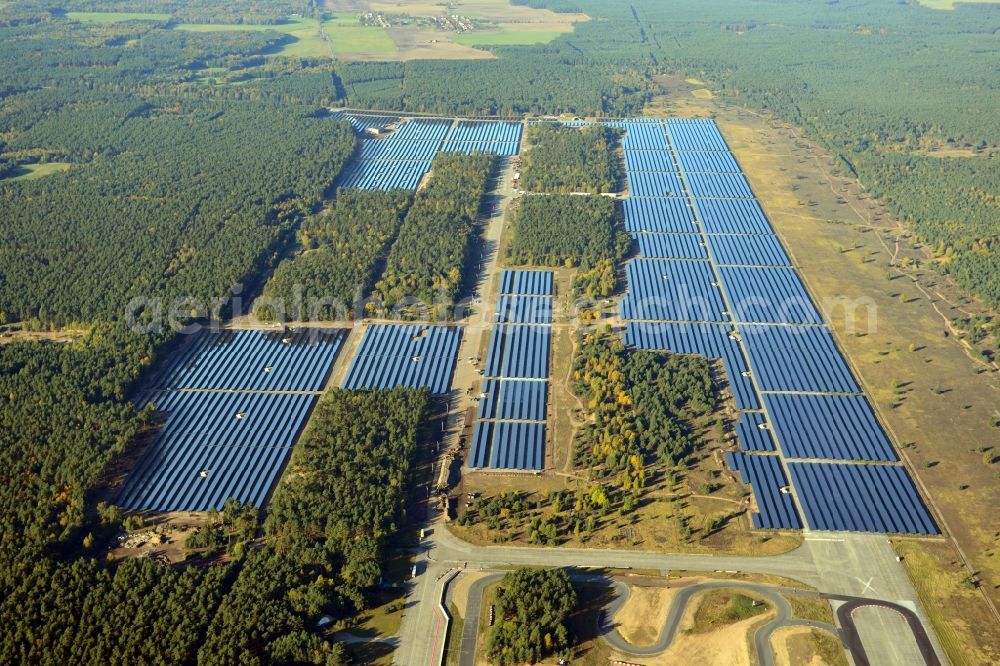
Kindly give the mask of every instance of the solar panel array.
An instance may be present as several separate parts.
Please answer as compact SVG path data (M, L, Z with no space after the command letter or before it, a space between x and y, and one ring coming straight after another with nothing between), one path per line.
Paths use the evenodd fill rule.
M449 134L443 148L443 152L460 152L466 154L471 154L475 152L493 154L501 156L512 156L518 154L523 124L514 122L476 121L459 121Z
M460 327L405 324L372 324L367 328L342 384L345 389L386 389L401 386L413 388L426 388L435 394L446 394L450 389L451 379L456 363L462 331Z
M637 239L640 255L626 266L627 292L620 305L627 345L722 358L739 413L734 426L742 453L729 456L730 465L752 486L760 512L752 518L757 527L801 528L803 514L810 528L928 533L934 525L910 482L882 428L812 300L713 121L700 118L611 122L626 131L623 141L629 196L623 204L626 229ZM859 493L844 501L822 491L819 481L794 492L800 477L805 485L807 472L788 474L788 469L815 469L837 468L825 478L843 488L859 479L869 484L870 494ZM881 516L881 520L861 519L868 514Z
M540 470L544 468L545 433L550 356L553 295L553 274L548 271L503 270L501 274L495 321L490 340L468 466L472 468L523 470Z
M516 155L519 151L522 129L522 123L512 122L463 120L453 124L452 120L432 119L417 119L401 120L395 117L337 112L333 116L349 120L359 134L368 129L395 126L387 136L379 137L362 134L358 155L338 181L338 187L385 190L396 189L415 189L431 166L431 162L438 152L483 153L504 156Z
M262 507L286 460L291 448L329 374L344 337L343 330L305 329L292 333L252 331L203 332L177 353L161 372L149 399L164 420L119 493L117 502L127 509L161 511L204 511L221 508L228 498Z
M416 120L403 121L391 134L384 138L363 136L360 140L359 155L348 168L338 182L339 187L383 190L398 189L415 189L430 167L431 161L438 151L452 124L449 120Z

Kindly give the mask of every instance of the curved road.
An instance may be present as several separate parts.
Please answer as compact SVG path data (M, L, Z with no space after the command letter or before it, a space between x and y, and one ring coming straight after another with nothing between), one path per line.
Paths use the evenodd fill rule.
M439 663L442 640L438 634L443 620L439 608L442 591L441 577L450 569L464 567L468 570L493 570L522 565L557 567L571 566L610 569L644 569L658 571L737 571L785 576L821 590L834 600L857 599L892 602L892 609L882 605L873 619L867 620L871 630L866 632L864 649L870 663L882 665L899 664L910 666L919 655L902 654L900 644L892 639L896 608L916 612L915 621L925 628L930 627L911 582L896 557L896 553L884 535L833 533L807 533L801 546L784 554L761 557L548 547L477 546L461 540L450 532L437 512L432 510L432 519L427 523L428 535L417 555L419 574L410 584L407 604L399 634L400 646L395 655L395 662L401 666L431 666ZM925 629L924 634L935 655L932 665L944 662L943 652L934 634Z
M823 630L842 640L851 654L854 666L867 666L871 663L858 635L852 616L856 609L869 606L884 607L901 614L910 626L927 666L936 666L940 664L928 637L915 613L904 607L884 601L838 595L828 595L795 588L779 587L729 580L705 582L682 587L672 602L656 642L649 646L637 647L625 640L616 629L612 619L629 599L629 588L623 582L605 575L574 574L569 577L576 582L604 584L614 588L615 596L601 612L598 629L602 637L616 650L637 657L656 655L668 649L675 639L688 604L695 594L714 589L742 589L750 591L768 600L776 611L776 616L754 632L754 645L759 665L774 666L775 662L771 641L774 632L785 627L804 626ZM473 583L468 592L467 611L461 639L459 666L474 666L478 639L479 620L483 592L486 586L501 579L504 573L497 573L480 579ZM844 630L822 622L793 618L791 606L785 595L816 596L843 601L837 612L837 618Z

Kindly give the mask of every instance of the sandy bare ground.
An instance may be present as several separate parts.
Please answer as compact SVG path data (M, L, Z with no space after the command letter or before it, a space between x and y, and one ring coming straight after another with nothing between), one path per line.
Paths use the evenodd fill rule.
M662 628L667 613L679 588L633 586L629 587L629 598L613 619L619 632L623 638L636 647L643 647L651 645L655 642Z
M727 626L711 632L695 634L688 633L694 622L694 614L699 603L690 603L681 622L680 629L670 648L658 655L651 657L643 657L643 666L675 666L679 664L696 664L700 666L751 666L751 647L753 631L759 626L773 619L774 611ZM613 653L613 658L628 662L632 659L627 655Z

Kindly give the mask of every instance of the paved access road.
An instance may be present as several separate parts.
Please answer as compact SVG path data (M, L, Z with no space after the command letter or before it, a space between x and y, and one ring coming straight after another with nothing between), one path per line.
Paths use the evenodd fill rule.
M560 566L650 569L664 571L736 571L779 575L803 582L829 595L886 601L912 611L925 629L927 640L940 663L948 663L920 605L914 589L885 536L864 534L807 534L801 547L784 554L766 557L750 557L660 553L640 551L492 546L482 548L460 540L448 530L440 515L435 512L428 526L429 535L418 557L420 573L412 583L399 635L400 645L395 655L395 663L405 666L421 666L437 664L442 649L440 600L444 573L455 568L495 570L510 565ZM864 649L870 662L882 666L913 666L912 653L901 652L891 631L862 632ZM898 626L898 612L887 607L865 610L867 620L888 627Z

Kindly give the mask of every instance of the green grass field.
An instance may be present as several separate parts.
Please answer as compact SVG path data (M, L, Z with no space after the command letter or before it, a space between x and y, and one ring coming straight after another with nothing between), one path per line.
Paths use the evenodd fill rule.
M384 30L376 27L362 26L354 16L342 14L333 17L323 22L323 30L329 39L334 51L338 53L395 53L397 49L396 45Z
M311 18L290 19L287 23L272 25L221 24L177 24L174 29L196 32L243 31L274 31L290 35L297 40L286 45L275 55L294 57L332 57L329 45L319 31L316 20Z
M395 44L385 31L379 28L362 26L354 16L340 15L322 22L322 33L316 20L309 18L290 19L288 23L276 25L212 24L178 24L174 29L201 32L232 31L246 30L251 31L273 30L293 36L298 41L285 45L276 55L294 57L332 57L334 53L395 53L397 49Z
M171 14L153 13L104 12L67 12L65 15L68 19L85 23L103 24L116 23L130 21L165 21L171 18Z
M23 165L19 170L17 175L4 179L8 181L27 180L31 180L39 178L55 173L66 171L71 167L71 163L55 162L48 162L50 163Z
M475 46L479 45L488 46L523 45L543 44L550 42L564 33L554 31L503 30L495 32L476 32L452 35L451 40L457 43L468 46Z

